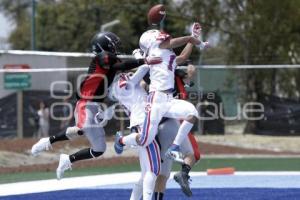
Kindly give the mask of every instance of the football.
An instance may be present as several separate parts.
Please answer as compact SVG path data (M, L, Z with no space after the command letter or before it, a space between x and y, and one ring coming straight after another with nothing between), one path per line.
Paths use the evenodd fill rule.
M160 4L154 6L149 10L148 15L148 21L149 25L157 25L164 19L166 15L166 11L164 5Z

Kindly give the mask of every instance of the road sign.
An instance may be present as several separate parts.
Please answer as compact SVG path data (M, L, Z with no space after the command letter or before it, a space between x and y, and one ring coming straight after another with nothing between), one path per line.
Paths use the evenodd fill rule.
M21 90L26 89L31 87L31 76L29 73L23 72L6 72L4 75L4 88L7 89L17 89ZM6 65L5 64L4 69L28 69L31 68L27 65Z

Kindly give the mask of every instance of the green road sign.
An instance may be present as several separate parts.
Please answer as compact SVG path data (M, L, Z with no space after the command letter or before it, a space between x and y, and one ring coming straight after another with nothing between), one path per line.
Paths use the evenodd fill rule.
M27 73L5 73L4 78L4 88L7 89L26 89L31 87L31 75Z

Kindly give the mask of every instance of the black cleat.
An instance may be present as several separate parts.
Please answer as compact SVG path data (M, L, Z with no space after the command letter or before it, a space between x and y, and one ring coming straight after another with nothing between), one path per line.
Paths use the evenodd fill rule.
M190 176L189 175L185 173L180 171L181 172L179 172L174 175L174 179L180 186L183 192L186 196L190 197L192 196L192 192L190 188L189 181Z

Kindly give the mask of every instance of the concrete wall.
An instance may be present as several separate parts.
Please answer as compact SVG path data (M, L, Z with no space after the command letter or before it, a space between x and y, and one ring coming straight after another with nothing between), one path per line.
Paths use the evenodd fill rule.
M58 71L54 68L71 68L86 67L87 69L90 59L91 54L67 53L55 53L45 52L23 51L0 51L0 69L3 69L4 65L9 64L25 64L29 65L33 69L49 69L51 72L30 72L31 76L31 88L25 90L41 90L45 91L50 90L51 84L56 81L68 81L68 75L73 74L65 71ZM4 73L0 71L0 99L14 92L14 90L8 90L4 89ZM66 85L59 84L61 85L56 85L55 90L67 90ZM50 70L53 69L53 71Z

